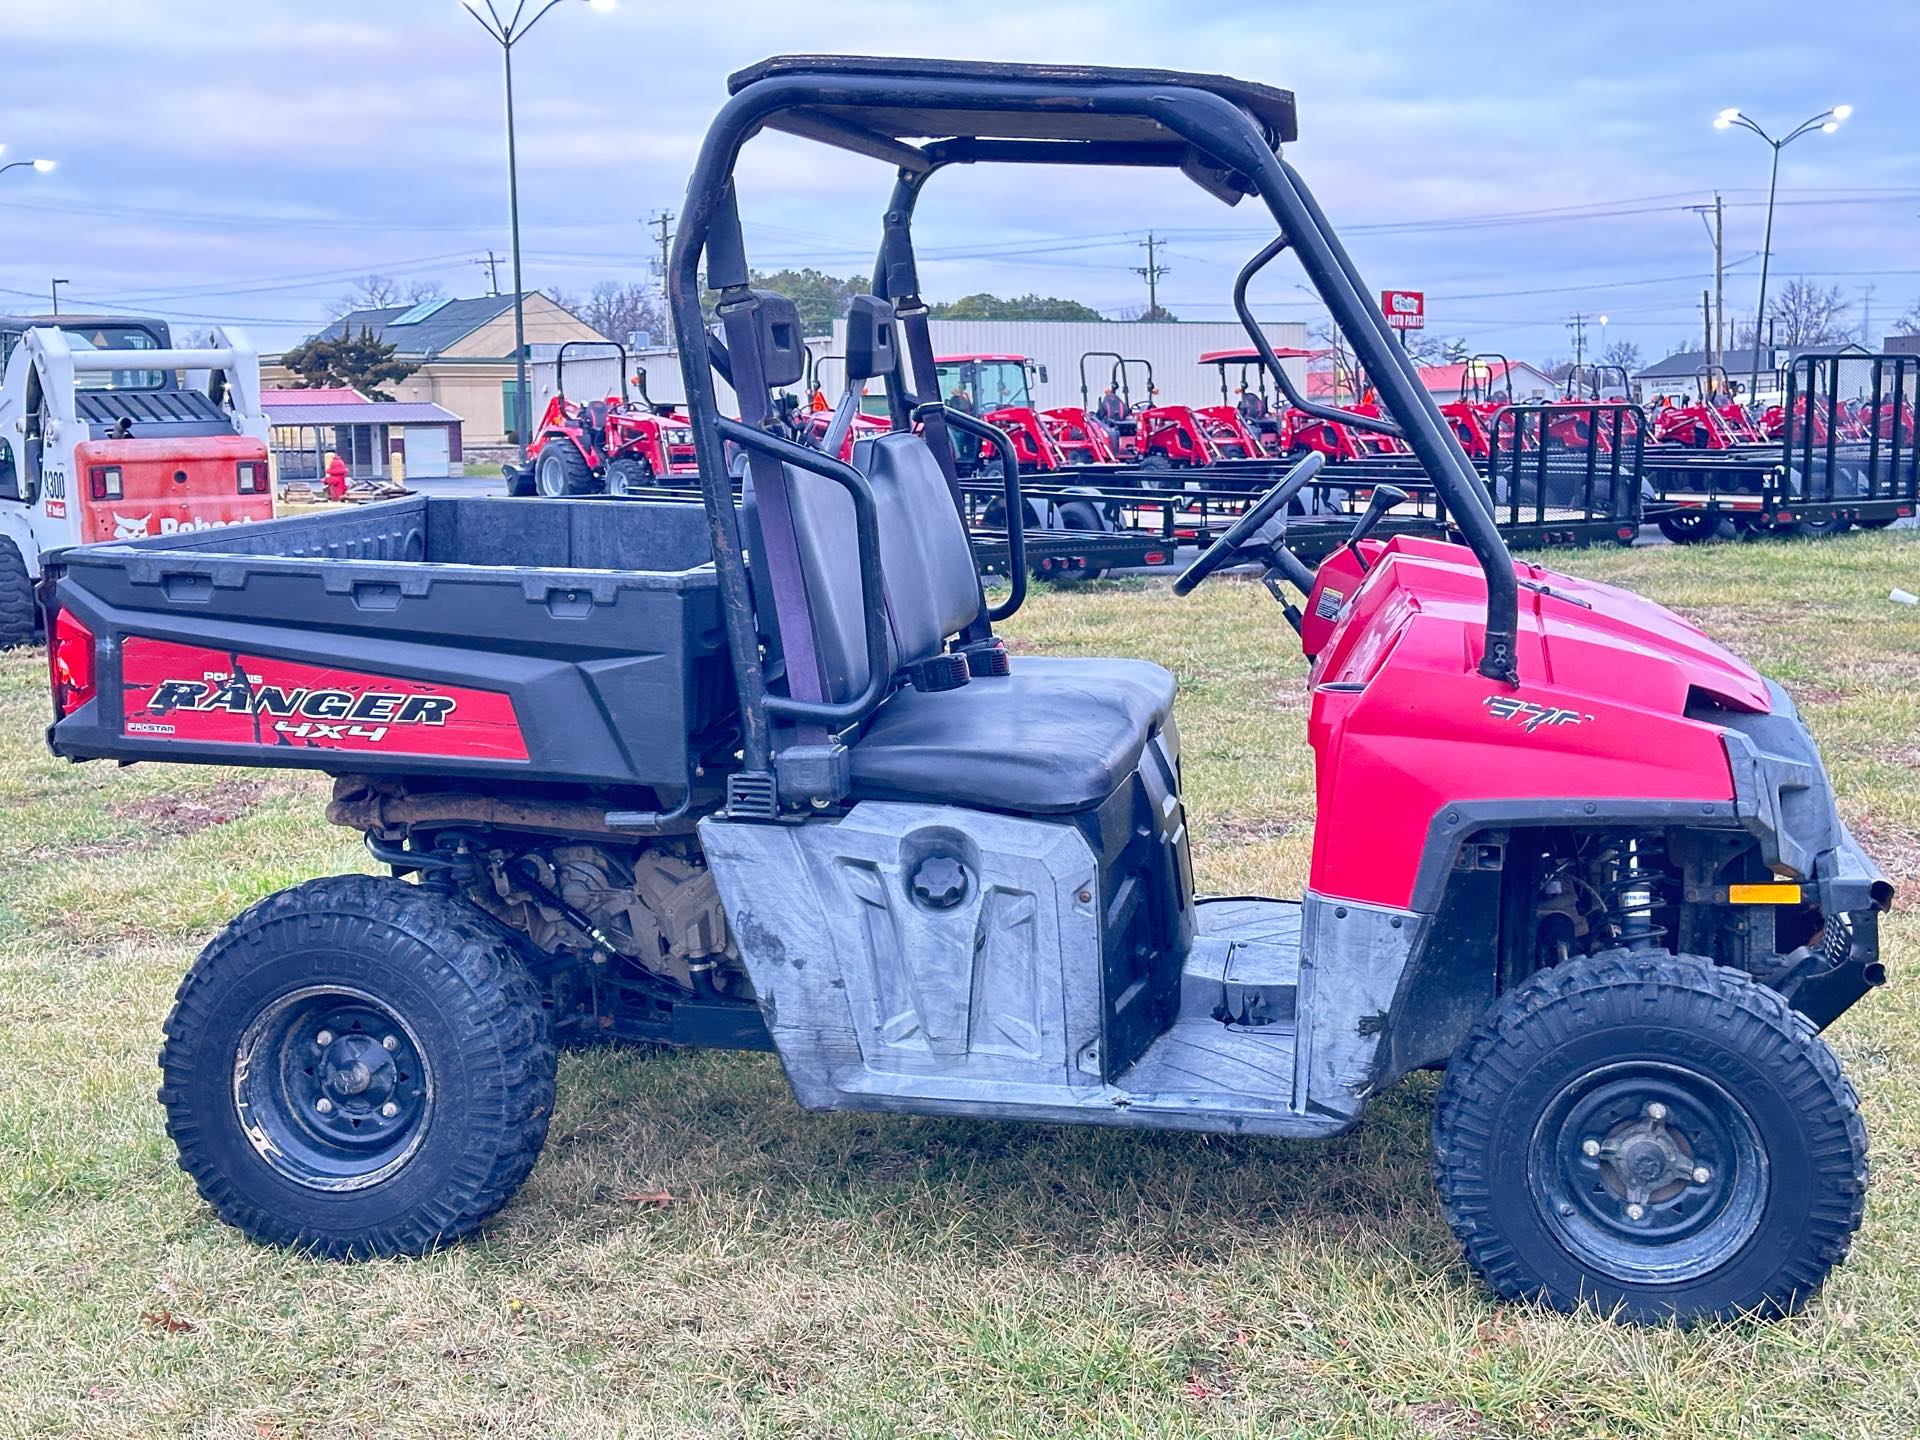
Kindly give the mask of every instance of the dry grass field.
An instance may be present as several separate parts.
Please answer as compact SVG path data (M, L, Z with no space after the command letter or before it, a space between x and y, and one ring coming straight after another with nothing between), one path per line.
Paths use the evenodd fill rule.
M1920 927L1902 910L1884 931L1894 981L1839 1022L1831 1036L1862 1093L1874 1149L1873 1190L1853 1258L1804 1316L1788 1322L1645 1331L1494 1303L1462 1264L1427 1179L1431 1079L1401 1085L1348 1138L1312 1144L799 1113L772 1058L709 1053L568 1056L550 1142L526 1189L480 1239L423 1260L340 1266L255 1247L215 1222L174 1163L153 1095L160 1022L191 955L236 910L308 876L370 866L356 839L323 823L323 781L266 772L66 764L44 753L45 661L37 650L0 657L0 1435L144 1436L1409 1437L1890 1437L1920 1435L1920 1009L1912 979ZM1828 758L1846 817L1909 896L1920 881L1920 610L1887 602L1891 585L1920 591L1920 535L1883 532L1823 542L1563 553L1552 564L1638 589L1683 611L1794 690ZM1010 629L1032 651L1144 654L1177 672L1199 882L1209 890L1298 890L1313 828L1301 661L1277 609L1253 583L1224 579L1181 602L1159 581L1121 581L1037 596Z

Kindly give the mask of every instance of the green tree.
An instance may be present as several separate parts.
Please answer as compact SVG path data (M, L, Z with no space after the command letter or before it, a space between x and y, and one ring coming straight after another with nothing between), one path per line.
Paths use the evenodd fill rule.
M348 334L333 338L316 337L284 354L282 364L297 377L297 388L322 387L350 387L376 400L390 400L394 397L379 387L399 383L415 372L419 366L397 359L395 345L377 339L366 326L356 335Z
M1177 316L1164 306L1157 305L1144 309L1134 318L1139 322L1170 323L1177 322Z
M965 296L956 301L936 303L930 307L930 317L938 319L963 320L1032 320L1094 322L1105 318L1100 312L1078 301L1030 293L1009 299L983 292Z

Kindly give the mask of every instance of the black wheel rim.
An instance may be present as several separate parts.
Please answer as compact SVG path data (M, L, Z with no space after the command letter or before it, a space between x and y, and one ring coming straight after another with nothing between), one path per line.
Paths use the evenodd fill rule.
M1717 523L1718 517L1709 515L1704 512L1689 512L1684 511L1671 513L1665 518L1667 523L1675 532L1688 535L1695 535L1703 533Z
M433 1103L432 1076L413 1030L391 1009L371 994L349 987L307 987L278 997L261 1011L239 1041L234 1062L233 1095L241 1126L256 1152L274 1171L308 1188L327 1191L357 1190L389 1178L412 1158L424 1138Z
M1758 1230L1767 1203L1768 1161L1755 1124L1744 1107L1713 1079L1683 1066L1647 1061L1607 1066L1564 1087L1546 1107L1533 1136L1529 1158L1530 1188L1543 1219L1567 1250L1587 1268L1630 1284L1676 1284L1699 1278L1731 1260Z

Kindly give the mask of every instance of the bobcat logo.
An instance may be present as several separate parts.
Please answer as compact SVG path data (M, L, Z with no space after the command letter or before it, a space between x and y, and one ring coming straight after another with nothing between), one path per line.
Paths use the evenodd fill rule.
M115 528L114 539L119 540L129 540L143 538L152 533L151 515L130 517L115 513L111 515Z

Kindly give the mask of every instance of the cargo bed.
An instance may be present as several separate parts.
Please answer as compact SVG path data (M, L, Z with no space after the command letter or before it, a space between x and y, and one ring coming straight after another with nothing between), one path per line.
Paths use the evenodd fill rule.
M285 765L340 773L493 776L610 790L633 802L678 802L706 757L731 751L735 738L734 694L704 512L690 505L416 497L332 513L64 551L49 562L45 587L57 663L71 646L92 685L68 694L48 739L66 757Z

